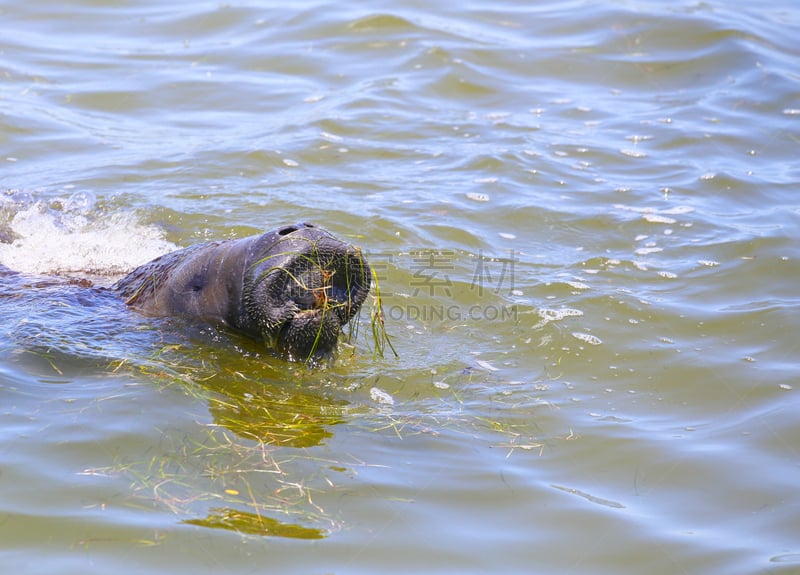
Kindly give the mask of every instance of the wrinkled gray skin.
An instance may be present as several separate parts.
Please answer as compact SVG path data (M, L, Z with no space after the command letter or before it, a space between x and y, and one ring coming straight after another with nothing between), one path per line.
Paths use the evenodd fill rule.
M274 348L282 356L295 361L315 360L332 357L342 328L353 318L369 293L372 271L359 249L340 241L327 232L309 224L301 223L282 227L259 236L196 245L160 257L138 268L109 288L126 299L127 304L145 314L156 316L184 316L231 327Z

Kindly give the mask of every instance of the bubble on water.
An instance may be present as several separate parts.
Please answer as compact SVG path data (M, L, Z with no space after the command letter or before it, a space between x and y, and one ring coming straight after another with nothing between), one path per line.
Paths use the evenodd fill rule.
M666 216L681 215L693 212L694 208L683 205L661 210L657 210L651 207L645 207L631 206L623 204L615 204L613 208L620 210L644 214L645 219L654 218L653 221L658 222L662 221L659 218ZM667 223L675 223L674 221Z
M330 142L339 143L343 142L344 138L341 136L333 134L332 133L324 131L320 133L320 137Z
M673 279L678 277L677 274L667 271L659 271L658 274L660 276L669 279Z
M580 310L569 308L564 308L559 310L555 310L555 316L559 319L566 317L578 317L584 315L582 311Z
M716 261L710 260L698 260L698 264L708 267L715 267L720 265L720 263Z
M644 158L648 155L643 151L631 149L621 149L620 152L623 155L634 158Z
M572 332L572 336L579 340L592 345L598 345L602 344L602 340L596 336L580 332Z
M536 311L541 319L539 322L532 327L539 328L551 322L560 321L567 317L579 317L584 315L582 311L580 310L570 308L554 309L542 308Z
M693 212L694 208L687 206L676 206L676 207L663 210L659 212L663 214L675 215L679 215Z
M643 219L648 222L653 223L657 223L672 224L677 223L675 219L660 215L656 214L644 214Z
M491 121L496 122L506 120L512 115L508 112L491 112L486 115L487 119Z
M582 282L576 281L565 281L566 284L574 289L582 290L586 290L590 289L590 286Z
M392 396L388 393L381 389L377 387L372 387L370 390L370 395L371 399L377 403L387 405L394 405L394 400Z
M490 362L478 359L476 359L476 364L482 368L488 371L493 372L499 371L499 368L493 366Z
M468 199L479 202L488 202L490 198L487 194L470 192L465 195Z

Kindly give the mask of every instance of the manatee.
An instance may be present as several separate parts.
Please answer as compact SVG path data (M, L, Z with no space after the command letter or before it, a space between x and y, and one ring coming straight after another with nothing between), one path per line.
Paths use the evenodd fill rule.
M247 238L199 244L167 254L139 267L109 288L124 298L127 305L146 315L157 316L181 316L231 328L267 345L281 356L293 361L316 361L334 358L340 331L358 312L370 290L372 270L359 248L340 241L328 232L311 224L299 223Z

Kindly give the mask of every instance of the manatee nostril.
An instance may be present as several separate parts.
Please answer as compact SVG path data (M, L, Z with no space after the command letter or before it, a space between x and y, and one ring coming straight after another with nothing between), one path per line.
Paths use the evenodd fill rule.
M297 231L301 229L312 228L317 227L312 224L302 222L292 225L288 225L281 228L277 231L278 235L285 236Z

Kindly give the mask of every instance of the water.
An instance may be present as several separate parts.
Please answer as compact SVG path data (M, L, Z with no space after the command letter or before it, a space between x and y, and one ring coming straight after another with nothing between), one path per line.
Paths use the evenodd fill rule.
M798 370L800 119L796 6L785 0L765 6L738 2L472 2L429 4L397 0L369 4L144 2L9 2L0 5L0 174L0 263L21 274L0 270L0 563L4 572L49 573L495 573L800 573ZM388 332L400 357L375 357L367 313L334 368L311 371L275 360L237 336L176 320L143 318L80 280L101 286L157 254L207 239L241 237L295 221L312 221L362 247L378 273Z

